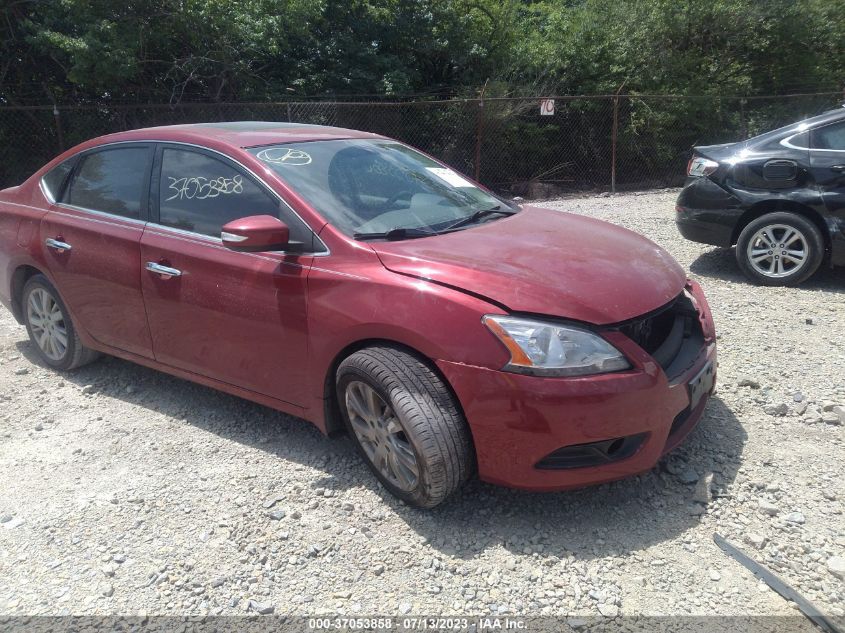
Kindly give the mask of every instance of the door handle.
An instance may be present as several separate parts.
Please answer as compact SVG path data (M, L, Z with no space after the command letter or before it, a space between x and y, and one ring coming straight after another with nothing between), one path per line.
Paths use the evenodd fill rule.
M182 275L182 271L171 267L166 266L153 262L146 262L146 268L147 270L156 274L161 275L163 279L169 279L173 277L178 277Z
M59 253L63 253L71 250L72 246L69 244L58 239L49 238L45 240L46 247L47 246L54 249Z
M832 171L845 172L845 164L835 164L837 165L832 165L830 168Z

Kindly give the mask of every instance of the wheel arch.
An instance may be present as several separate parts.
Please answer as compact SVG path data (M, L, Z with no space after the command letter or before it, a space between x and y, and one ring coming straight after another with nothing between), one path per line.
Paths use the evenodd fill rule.
M740 234L745 227L753 221L769 213L780 212L785 212L797 214L812 222L821 232L826 254L830 252L831 244L830 230L822 215L810 206L790 200L775 199L759 202L751 206L740 218L734 228L731 240L731 244L736 244Z
M337 435L345 430L337 401L336 386L336 375L338 367L342 361L359 350L371 347L390 347L409 354L424 364L440 378L449 390L462 416L466 419L462 404L450 382L437 366L434 360L408 344L385 338L364 338L348 344L336 354L329 365L324 378L324 411L325 431L326 435ZM467 423L471 437L472 430Z
M15 269L11 277L10 295L13 315L18 323L23 324L23 309L22 300L23 290L26 283L30 278L36 275L42 275L47 276L43 271L30 264L22 264Z

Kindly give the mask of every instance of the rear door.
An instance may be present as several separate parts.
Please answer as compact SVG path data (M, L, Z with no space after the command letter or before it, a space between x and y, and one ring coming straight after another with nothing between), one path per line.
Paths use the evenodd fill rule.
M40 237L47 264L60 293L83 330L100 343L152 359L152 347L140 285L140 242L147 216L149 181L152 166L153 148L152 144L126 143L112 145L85 152L76 163L56 203L51 205L40 226Z
M845 121L834 123L816 128L811 131L810 140L811 169L828 211L842 222L845 221Z
M306 331L306 278L313 254L259 253L233 252L223 246L219 234L224 223L246 216L268 214L281 218L290 228L292 240L311 242L313 235L306 225L260 182L236 163L217 153L189 146L161 145L157 152L152 186L154 221L149 224L141 242L142 263L149 267L164 266L174 272L170 275L144 269L142 287L157 361L295 404L304 405L304 367L307 360Z

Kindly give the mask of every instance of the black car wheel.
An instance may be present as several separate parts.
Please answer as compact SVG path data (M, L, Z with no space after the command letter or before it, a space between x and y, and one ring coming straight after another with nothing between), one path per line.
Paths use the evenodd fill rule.
M799 284L811 276L818 268L822 261L824 253L824 245L821 233L813 223L802 216L786 212L777 212L764 215L748 224L740 234L736 248L736 255L739 266L748 278L758 284L772 286L790 286Z
M337 391L339 406L346 425L370 468L383 485L396 496L416 507L429 508L440 503L466 481L474 468L475 461L469 429L452 393L435 372L417 358L401 350L388 347L371 347L358 351L342 361L337 371Z

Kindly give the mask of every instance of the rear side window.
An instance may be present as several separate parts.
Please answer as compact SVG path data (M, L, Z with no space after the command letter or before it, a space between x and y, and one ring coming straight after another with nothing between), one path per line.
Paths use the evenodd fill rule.
M280 203L251 178L229 163L205 154L189 150L165 148L163 152L159 193L159 224L219 238L223 226L230 221L253 215L270 215L281 219L288 224L292 241L311 241L311 232L298 218L280 217Z
M42 177L42 185L52 203L60 200L64 184L75 162L75 157L59 164Z
M841 151L845 150L845 123L840 123L829 125L813 130L812 137L812 149L840 150Z
M150 155L150 148L135 147L103 150L85 156L70 185L63 201L76 206L135 219L139 219L142 198L145 187L148 160Z

